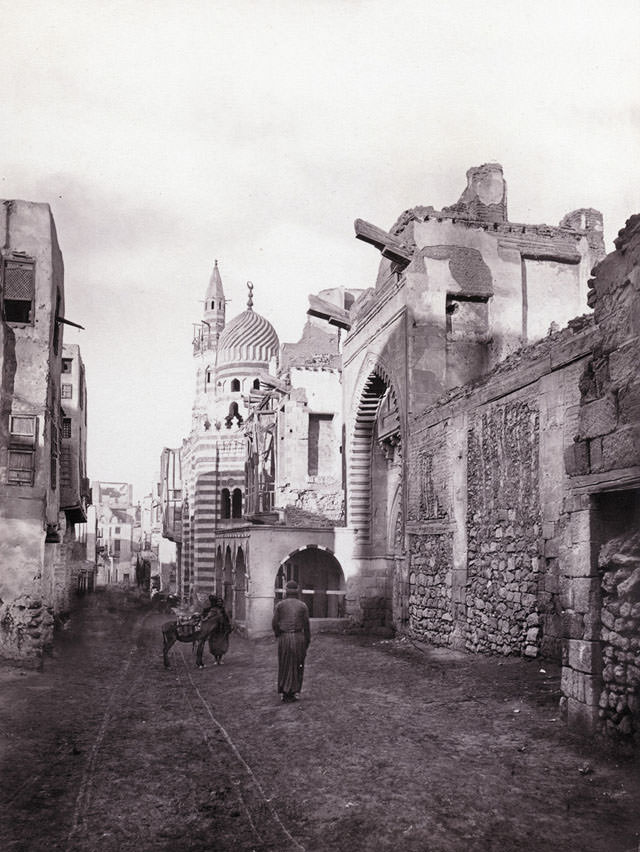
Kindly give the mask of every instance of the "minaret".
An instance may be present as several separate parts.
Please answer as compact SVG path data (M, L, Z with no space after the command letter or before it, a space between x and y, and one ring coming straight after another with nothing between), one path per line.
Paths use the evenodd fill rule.
M225 298L217 260L215 260L214 267L209 282L205 298L204 315L205 322L209 324L211 333L218 334L224 329L225 323Z

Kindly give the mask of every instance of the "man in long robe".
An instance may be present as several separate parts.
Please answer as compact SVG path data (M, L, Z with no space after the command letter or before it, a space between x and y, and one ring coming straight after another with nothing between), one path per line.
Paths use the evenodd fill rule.
M284 702L296 701L296 694L301 691L303 680L305 659L310 640L310 626L308 608L298 597L298 584L294 581L289 581L285 588L285 598L276 605L272 621L273 630L278 642L278 691Z

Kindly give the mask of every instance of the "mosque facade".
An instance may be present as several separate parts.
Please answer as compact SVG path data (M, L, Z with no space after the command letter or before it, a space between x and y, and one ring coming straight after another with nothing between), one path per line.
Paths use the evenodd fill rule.
M341 561L344 544L344 510L340 448L342 418L338 339L309 321L299 343L281 345L274 327L253 308L253 286L250 282L247 309L227 322L223 283L216 261L207 289L202 320L194 328L193 349L196 379L191 431L181 448L163 450L164 533L179 544L178 591L185 600L200 601L212 592L221 596L237 628L252 637L269 634L273 607L288 579L297 578L313 618L328 626L346 618L345 577ZM343 291L329 291L329 298L345 300Z

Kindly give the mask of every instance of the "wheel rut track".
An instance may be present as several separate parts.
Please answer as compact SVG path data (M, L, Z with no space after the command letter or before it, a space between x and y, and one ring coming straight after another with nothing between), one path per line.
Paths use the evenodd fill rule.
M64 847L65 852L145 850L208 850L242 852L262 852L268 850L299 852L305 848L292 836L276 812L257 777L216 716L210 699L198 685L199 671L195 667L192 655L179 647L173 650L173 667L167 672L162 665L157 643L159 630L148 612L134 619L125 651L119 644L120 665L116 679L111 679L97 730L93 729ZM153 763L149 755L158 745L158 725L163 725L177 757ZM135 737L139 738L140 768L118 777L118 763L131 764L127 754ZM121 794L126 785L138 797L139 807ZM145 775L156 782L155 792L145 789ZM164 780L159 795L156 789L161 776ZM151 779L146 787L153 788Z

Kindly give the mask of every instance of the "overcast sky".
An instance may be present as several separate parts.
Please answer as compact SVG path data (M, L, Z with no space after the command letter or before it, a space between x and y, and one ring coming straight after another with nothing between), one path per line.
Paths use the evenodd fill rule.
M66 316L87 330L65 329L65 341L79 344L86 364L89 407L88 471L91 478L133 482L136 498L151 490L162 446L178 446L189 430L195 380L191 323L198 321L213 260L218 259L231 317L246 308L246 280L254 282L254 307L273 323L282 341L298 340L306 318L307 294L330 286L368 287L374 284L379 254L354 238L353 222L358 216L388 229L403 210L418 204L445 206L460 198L469 166L500 161L508 184L509 218L517 222L557 224L566 211L589 205L603 211L607 249L629 215L640 210L640 8L638 0L536 0L442 0L232 0L85 0L74 2L1 0L2 20L0 141L2 196L51 203L65 264Z

